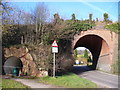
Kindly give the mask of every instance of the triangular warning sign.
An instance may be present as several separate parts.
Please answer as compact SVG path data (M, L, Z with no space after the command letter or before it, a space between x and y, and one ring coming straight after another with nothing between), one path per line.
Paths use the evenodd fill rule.
M55 39L53 43L52 42L52 47L58 47L58 45Z

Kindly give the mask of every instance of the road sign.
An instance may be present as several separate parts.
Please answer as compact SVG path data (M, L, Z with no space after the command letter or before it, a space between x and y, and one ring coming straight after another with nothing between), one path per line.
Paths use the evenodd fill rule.
M54 42L52 44L52 53L58 53L58 45L55 39Z
M52 47L52 53L58 53L58 47Z
M55 39L53 43L52 42L52 47L58 47L58 45Z
M52 42L52 47L53 59L53 77L55 77L55 53L58 53L58 45L55 39L53 43Z

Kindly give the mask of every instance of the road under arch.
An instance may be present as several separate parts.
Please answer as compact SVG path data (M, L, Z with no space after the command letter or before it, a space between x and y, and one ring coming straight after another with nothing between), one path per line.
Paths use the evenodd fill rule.
M110 54L109 56L110 52L109 47L106 41L101 37L97 35L91 34L90 35L86 35L78 39L78 40L74 46L74 50L75 49L78 47L85 47L89 49L93 56L93 69L100 69L104 71L110 71L110 67L111 63L110 58Z

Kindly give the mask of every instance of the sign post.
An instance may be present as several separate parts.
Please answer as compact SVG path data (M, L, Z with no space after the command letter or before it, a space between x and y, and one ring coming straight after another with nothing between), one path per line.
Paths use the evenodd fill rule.
M53 77L55 77L55 53L53 53Z
M58 45L55 39L53 43L52 42L52 47L53 59L53 77L55 77L55 53L58 53Z

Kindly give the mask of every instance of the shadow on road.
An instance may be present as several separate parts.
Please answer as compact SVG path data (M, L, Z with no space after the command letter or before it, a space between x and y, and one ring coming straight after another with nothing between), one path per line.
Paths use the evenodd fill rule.
M73 66L72 71L73 73L78 74L82 74L84 72L91 71L95 70L87 66Z
M119 78L118 75L116 75L112 74L99 71L98 71L94 69L94 70L87 66L73 66L72 72L78 75L79 76L89 80L97 84L101 87L104 88L104 87L111 88L118 88L119 87L119 83L117 82L119 82Z

